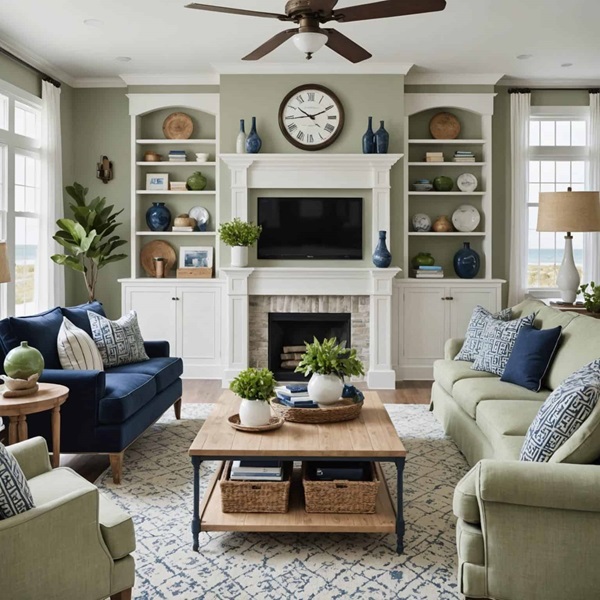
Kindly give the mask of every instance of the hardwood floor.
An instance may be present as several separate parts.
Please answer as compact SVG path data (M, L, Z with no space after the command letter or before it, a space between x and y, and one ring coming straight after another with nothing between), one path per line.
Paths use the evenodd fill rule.
M397 384L396 390L382 390L378 392L382 401L391 404L428 404L430 399L431 381L406 381ZM61 466L68 466L93 483L109 465L109 455L80 454L78 455L61 455ZM183 381L183 404L200 403L214 403L218 400L223 391L220 380L193 380L189 379ZM125 478L127 470L127 451L124 460ZM365 385L358 385L362 389L367 389Z

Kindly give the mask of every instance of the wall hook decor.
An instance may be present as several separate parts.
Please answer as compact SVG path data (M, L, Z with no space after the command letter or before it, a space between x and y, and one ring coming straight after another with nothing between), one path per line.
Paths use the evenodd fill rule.
M105 184L113 179L113 165L111 161L106 156L102 156L101 162L97 163L97 169L96 174L97 178L101 179Z

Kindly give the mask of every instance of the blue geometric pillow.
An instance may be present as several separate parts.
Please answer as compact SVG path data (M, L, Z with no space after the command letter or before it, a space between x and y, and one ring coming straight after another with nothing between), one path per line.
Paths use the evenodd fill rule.
M33 508L34 504L30 489L24 474L16 460L6 449L0 442L0 519L5 519L27 511Z
M486 325L489 319L494 319L504 321L510 321L512 314L512 309L508 308L493 314L478 304L474 309L466 332L464 342L459 354L453 359L459 361L474 361L476 357L479 353L483 342L482 337Z
M524 444L521 451L520 460L525 461L548 462L552 456L579 428L591 414L600 397L600 359L586 365L563 381L544 402L527 432Z
M502 376L518 335L522 327L528 325L532 325L536 314L532 314L526 317L506 322L488 318L482 337L482 345L479 353L475 358L472 370L489 372L497 375Z

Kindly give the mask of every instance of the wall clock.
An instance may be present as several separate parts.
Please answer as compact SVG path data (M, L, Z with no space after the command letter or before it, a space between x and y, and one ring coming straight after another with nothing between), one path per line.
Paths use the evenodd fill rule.
M289 92L281 103L279 111L279 126L285 138L296 147L305 150L321 150L334 142L342 131L344 123L344 112L342 104L334 93L325 87L315 84L307 84L298 87Z

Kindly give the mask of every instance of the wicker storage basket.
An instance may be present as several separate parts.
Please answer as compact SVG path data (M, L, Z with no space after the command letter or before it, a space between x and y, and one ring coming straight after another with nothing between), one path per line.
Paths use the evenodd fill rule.
M271 407L276 414L282 417L287 421L292 422L312 424L329 423L352 420L358 417L363 406L363 401L357 402L351 399L343 399L337 404L332 406L320 408L300 408L288 407L280 402L278 398L274 398L271 402Z
M227 513L287 513L289 506L289 496L293 463L284 463L284 481L231 481L229 477L232 463L228 461L224 466L220 481L222 512Z
M380 482L372 462L370 465L372 480L368 481L349 481L345 480L323 481L317 481L309 479L306 463L302 465L302 480L304 491L306 512L311 513L375 513L376 503Z

